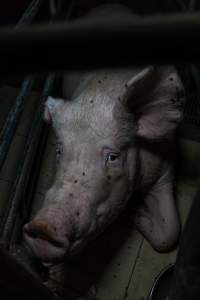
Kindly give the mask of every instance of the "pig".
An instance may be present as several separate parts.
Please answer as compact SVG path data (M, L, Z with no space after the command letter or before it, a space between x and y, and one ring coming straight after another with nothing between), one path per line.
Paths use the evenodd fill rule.
M136 227L149 242L154 249L161 252L170 250L175 244L179 236L180 226L175 200L174 191L175 131L182 117L182 111L184 100L184 88L177 72L173 66L148 66L140 68L118 69L108 69L80 72L77 76L66 74L63 85L63 98L48 97L45 105L44 118L47 122L51 122L58 140L56 151L56 172L53 184L47 192L43 205L34 218L24 226L24 237L35 256L45 262L54 263L76 253L91 239L100 233L119 216L129 203L133 204L132 220Z

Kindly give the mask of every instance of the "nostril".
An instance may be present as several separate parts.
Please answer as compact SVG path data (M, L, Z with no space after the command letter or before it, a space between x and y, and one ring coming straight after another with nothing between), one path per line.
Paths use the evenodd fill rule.
M56 236L56 228L51 225L47 222L42 220L34 220L24 226L24 230L27 235L32 238L39 238L45 240L52 241L50 242L55 242Z

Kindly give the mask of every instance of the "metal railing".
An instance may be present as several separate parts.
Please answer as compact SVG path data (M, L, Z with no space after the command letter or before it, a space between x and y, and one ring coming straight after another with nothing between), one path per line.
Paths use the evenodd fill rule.
M11 190L10 196L5 208L3 217L0 221L0 239L5 247L9 247L13 231L20 208L24 205L24 200L23 196L26 190L26 187L30 178L31 172L31 168L34 162L36 152L38 148L40 137L41 139L42 133L44 143L48 132L47 127L44 131L43 126L45 126L42 121L41 118L44 102L49 93L53 87L55 75L49 75L46 80L40 101L40 104L37 110L25 145L23 154L18 165L18 171L17 176ZM35 79L35 76L29 76L24 79L21 85L20 91L17 97L14 105L11 109L0 133L0 168L3 166L5 161L18 124L26 103L33 87ZM40 9L43 0L33 0L28 7L22 17L17 24L13 31L21 28L33 21ZM46 134L44 136L43 130Z
M0 32L0 64L4 74L12 73L41 72L55 70L112 67L122 67L160 63L188 63L199 62L200 45L198 41L200 32L200 13L180 13L182 14L156 16L136 18L130 17L96 19L95 18L70 22L59 22L48 25L36 25L14 30L8 29L2 29Z

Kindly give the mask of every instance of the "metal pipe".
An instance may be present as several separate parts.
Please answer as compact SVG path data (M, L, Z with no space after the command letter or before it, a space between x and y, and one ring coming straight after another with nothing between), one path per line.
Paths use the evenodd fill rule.
M21 18L17 24L16 27L17 28L21 26L26 25L32 23L33 20L37 14L40 8L42 3L45 0L32 0L32 1L29 5Z
M169 63L198 62L200 59L200 45L198 42L200 34L200 13L186 13L180 14L138 18L127 16L127 18L83 19L77 21L62 23L56 23L49 25L36 25L14 30L8 28L0 30L0 62L2 74L12 74L46 71L52 70L115 67L157 63Z
M34 81L33 77L28 77L23 81L19 95L17 96L15 104L9 113L3 128L0 134L0 170L6 158L10 144L15 133L17 125L24 107L26 99L28 96L30 92L33 85ZM26 24L30 24L38 12L43 0L33 0L27 8L25 12L17 24L15 28L20 28Z
M6 158L10 144L15 133L17 125L24 107L26 99L28 96L30 92L33 85L34 80L32 77L28 77L23 81L19 95L17 96L15 104L13 108L11 109L5 122L2 130L0 134L0 168L1 168Z
M1 226L1 241L6 247L9 246L13 231L14 226L19 212L19 207L22 202L23 204L27 184L30 177L31 170L33 166L36 152L39 146L40 139L41 135L41 131L43 126L43 122L41 118L44 102L46 98L48 93L51 91L55 77L54 75L50 75L46 82L42 96L40 105L36 114L31 128L20 164L17 177L8 203L6 212L5 212L3 220Z

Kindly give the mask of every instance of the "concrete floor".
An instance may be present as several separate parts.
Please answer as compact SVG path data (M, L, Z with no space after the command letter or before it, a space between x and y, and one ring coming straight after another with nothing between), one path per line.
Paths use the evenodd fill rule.
M78 299L91 300L143 300L148 299L149 292L155 278L164 267L169 264L174 262L176 257L176 250L166 254L160 254L154 251L148 243L134 228L128 211L127 211L97 239L89 244L81 254L64 264L58 265L51 269L50 278L45 284L58 293L63 299L74 300ZM176 185L177 202L181 218L182 224L184 224L193 198L199 184L200 174L198 167L200 159L200 143L184 139L179 139L179 158L180 164L178 177ZM9 196L16 174L17 167L22 153L27 134L27 129L30 124L32 115L39 96L35 93L32 93L24 113L17 128L6 162L0 173L0 218L3 213L3 209ZM44 155L32 210L32 216L39 209L44 198L44 194L51 184L53 179L55 160L55 139L51 131ZM14 100L17 90L13 89L4 86L0 88L0 129L3 125L8 111ZM10 93L9 108L5 101Z

